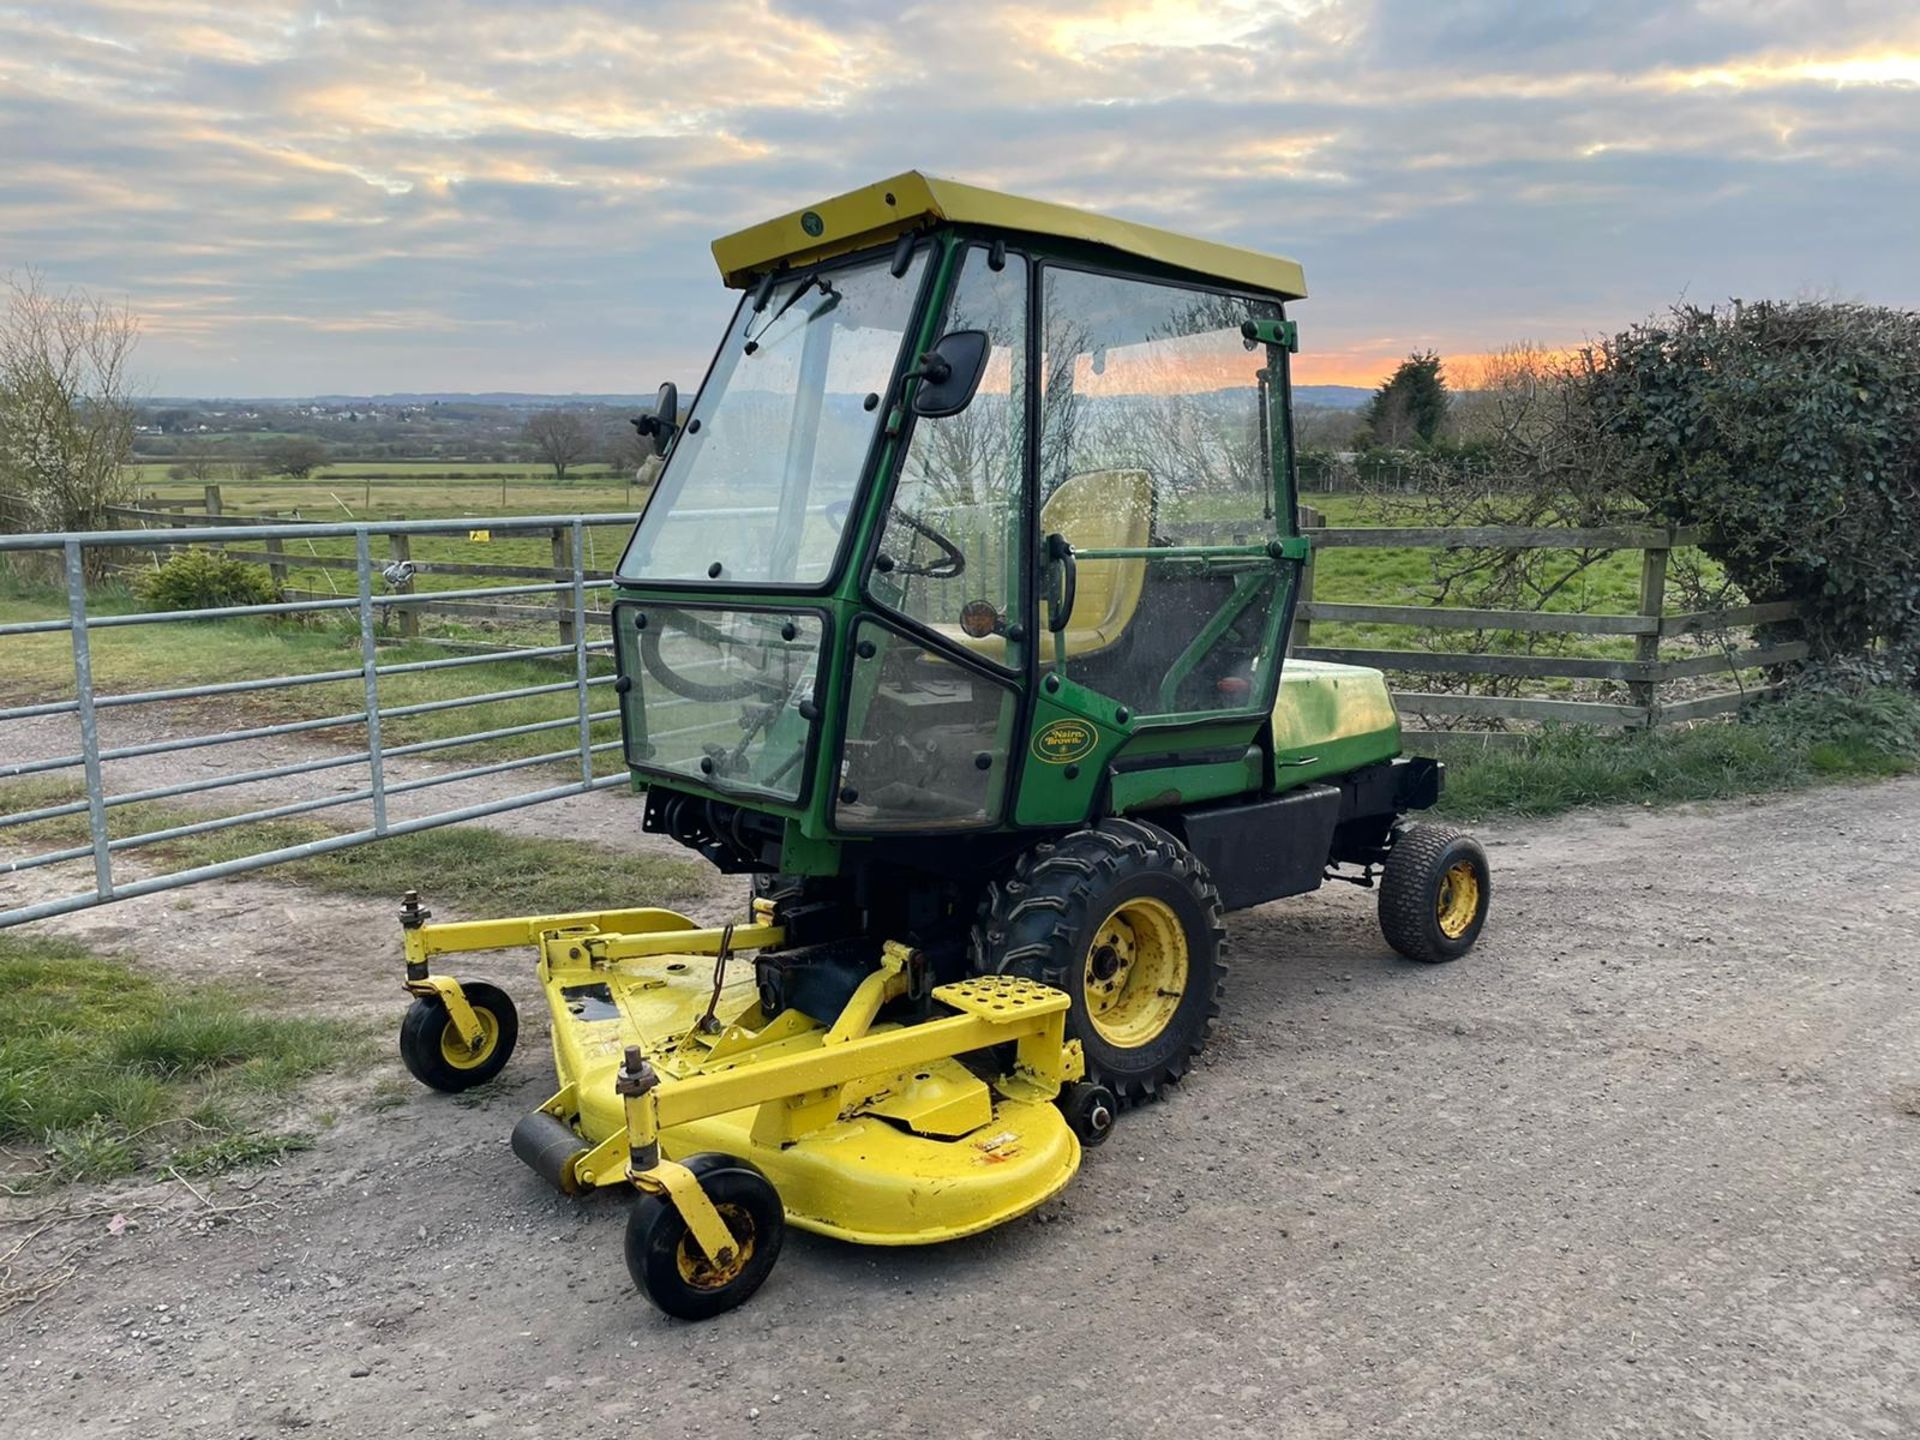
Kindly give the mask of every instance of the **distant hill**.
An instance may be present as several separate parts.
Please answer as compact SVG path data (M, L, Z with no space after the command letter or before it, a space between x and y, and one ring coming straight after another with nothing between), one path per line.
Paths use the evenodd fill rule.
M563 404L624 406L642 403L652 404L655 392L650 390L642 394L550 394L515 392L402 392L352 395L331 393L302 396L216 396L181 397L155 396L145 402L150 406L210 406L214 405L283 406L308 405L390 407L444 404L523 409Z
M1356 410L1366 406L1372 395L1372 389L1340 385L1296 385L1293 392L1295 404L1343 410Z
M301 397L155 397L147 402L150 406L185 405L301 405L392 407L441 404L525 409L556 405L633 406L653 403L654 391L637 394L599 393L548 394L525 392L397 392L368 395L323 394ZM1304 385L1294 387L1295 403L1339 410L1357 410L1366 404L1373 392L1367 388L1337 385Z

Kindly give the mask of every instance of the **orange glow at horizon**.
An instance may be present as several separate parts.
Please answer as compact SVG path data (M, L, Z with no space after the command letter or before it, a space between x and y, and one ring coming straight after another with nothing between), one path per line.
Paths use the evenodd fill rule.
M1295 356L1291 368L1293 386L1336 385L1374 389L1384 383L1408 356L1408 350L1370 354L1338 354L1317 356L1305 351ZM1444 377L1453 388L1471 388L1470 381L1496 356L1496 352L1455 352L1435 344L1432 348L1441 356ZM1572 355L1577 347L1549 347L1541 353L1549 359L1560 359Z
M1244 350L1237 335L1225 336L1215 331L1178 341L1120 347L1106 351L1101 373L1094 374L1090 353L1076 357L1074 389L1086 395L1189 394L1255 385L1255 371L1265 361L1262 355ZM1482 388L1491 363L1501 360L1501 352L1469 351L1451 352L1441 346L1419 345L1370 353L1295 354L1291 368L1292 386L1349 386L1372 390L1384 383L1413 350L1433 349L1441 356L1443 376L1454 391ZM999 364L996 356L981 387L1005 394L1011 382L1011 370ZM1575 347L1539 347L1535 352L1543 362L1563 361L1575 353Z

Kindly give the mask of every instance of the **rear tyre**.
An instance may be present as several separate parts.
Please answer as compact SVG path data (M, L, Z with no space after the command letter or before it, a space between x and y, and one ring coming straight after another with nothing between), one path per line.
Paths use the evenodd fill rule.
M716 1264L705 1255L672 1202L664 1196L641 1192L629 1214L624 1250L630 1275L652 1302L666 1314L686 1320L710 1319L743 1303L761 1286L777 1260L784 1238L784 1211L776 1189L759 1169L746 1160L716 1153L703 1153L683 1161L718 1210L738 1248L724 1264Z
M1088 1080L1109 1087L1124 1103L1151 1097L1187 1072L1219 1013L1226 971L1221 952L1224 937L1219 896L1201 863L1169 833L1135 820L1110 819L1054 842L1036 845L1017 860L1010 876L990 885L971 936L969 962L973 973L1019 974L1065 991L1071 1000L1067 1031L1084 1046Z
M1484 926L1491 890L1488 860L1482 846L1469 833L1447 825L1420 823L1402 829L1388 854L1379 899L1379 921L1387 942L1404 957L1427 964L1456 959L1470 951Z
M461 989L483 1030L479 1046L470 1049L462 1040L443 1001L437 996L415 998L405 1014L399 1037L400 1054L407 1069L421 1083L446 1093L458 1093L493 1079L506 1064L517 1042L517 1011L510 997L496 986L479 981L462 983Z

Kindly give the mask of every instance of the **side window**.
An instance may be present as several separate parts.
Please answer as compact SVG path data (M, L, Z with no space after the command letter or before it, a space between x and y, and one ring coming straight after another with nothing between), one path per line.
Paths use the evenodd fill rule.
M1197 558L1177 552L1197 546L1257 546L1277 534L1268 351L1241 334L1246 319L1279 317L1277 303L1048 266L1043 278L1039 540L1058 535L1076 551L1077 582L1064 629L1053 631L1053 600L1042 606L1041 663L1063 665L1069 677L1146 716L1241 709L1264 693L1270 619L1284 599L1282 570L1266 557Z
M943 330L983 330L991 343L986 369L971 404L955 416L917 419L888 515L870 583L874 598L885 607L934 629L996 664L1017 665L1021 657L1005 633L1020 617L1024 579L1022 474L1026 440L1027 261L1010 253L996 270L985 247L972 245L965 253Z

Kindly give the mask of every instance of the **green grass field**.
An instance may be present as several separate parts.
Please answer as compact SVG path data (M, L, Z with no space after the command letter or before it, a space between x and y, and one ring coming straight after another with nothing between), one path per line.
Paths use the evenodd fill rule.
M533 477L508 485L504 505L497 490L466 484L429 482L380 484L368 504L361 494L322 479L300 485L222 485L227 513L299 512L303 519L348 521L537 514L626 513L644 504L645 490L598 482L561 485ZM1341 548L1321 550L1316 561L1315 599L1337 603L1420 604L1433 574L1434 551ZM1622 551L1604 559L1548 602L1546 609L1561 613L1632 613L1637 605L1639 556ZM543 535L497 536L477 543L463 536L414 538L411 553L416 563L447 562L548 567L552 562L551 539ZM1314 627L1317 645L1370 648L1405 648L1416 633L1445 637L1443 632L1416 632L1405 626L1329 624ZM343 558L352 554L348 540L292 543L288 559L290 584L301 589L329 590L327 571L298 563L302 553ZM601 526L588 528L589 568L612 569L625 545L627 526ZM1330 526L1364 525L1364 500L1356 496L1322 495L1315 502ZM1617 659L1631 654L1631 641L1616 637L1575 637L1568 653ZM470 577L422 574L417 583L419 589L465 588L478 583ZM198 500L198 492L176 484L158 488L161 500ZM333 571L331 585L350 593L351 572Z
M323 477L308 482L222 483L223 512L232 515L272 515L324 523L478 517L635 513L645 501L645 488L598 482L563 485L515 469L518 478L505 485L434 481L374 483L371 489ZM553 549L551 534L490 532L484 540L464 534L410 537L410 557L419 566L450 562L465 565L552 567ZM300 564L302 559L351 560L355 549L351 538L286 542L287 585L296 590L347 595L354 593L353 569ZM630 524L587 527L586 564L589 570L611 571L624 548ZM416 591L477 588L514 581L424 572L416 576ZM200 491L177 481L152 486L151 500L158 503L199 502ZM374 559L383 566L393 558L395 547L387 537L375 537ZM263 543L237 539L231 549L260 553ZM552 600L535 597L514 603L551 604Z
M333 618L310 624L245 619L219 622L180 622L94 632L91 647L95 692L106 695L188 685L352 669L361 663L357 623ZM216 733L235 727L358 713L365 701L363 682L359 678L207 699L196 722L176 712L175 725ZM571 661L512 660L381 678L382 707L389 708L570 680ZM570 690L384 720L382 741L391 746L577 716L577 696ZM0 703L23 703L72 697L72 655L68 636L58 632L0 640ZM561 751L574 744L575 731L567 727L438 751L431 758L454 766ZM0 622L47 618L63 613L47 593L0 581ZM446 649L426 643L396 642L381 647L381 663L448 658ZM311 733L318 741L364 747L364 728L354 723ZM119 591L93 601L98 614L136 609L131 598ZM591 726L594 743L619 739L618 720L604 719ZM611 686L594 686L589 693L593 712L613 709ZM588 664L593 674L611 675L612 659L596 655ZM609 751L597 757L602 774L619 769L619 757Z
M532 461L493 462L458 459L378 459L336 462L318 467L313 478L333 480L363 476L414 475L477 477L515 476L552 484L551 468ZM183 463L177 459L139 460L131 467L143 483L185 487L199 482L171 479L171 472ZM243 488L253 483L269 489L280 484L303 484L287 477L266 476L257 482L235 482ZM597 463L573 467L576 474L588 477L605 477L610 467ZM225 467L216 465L216 481Z

